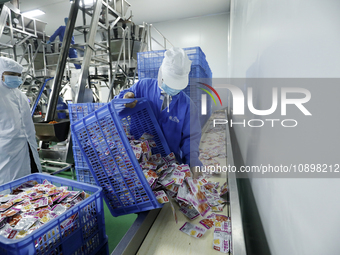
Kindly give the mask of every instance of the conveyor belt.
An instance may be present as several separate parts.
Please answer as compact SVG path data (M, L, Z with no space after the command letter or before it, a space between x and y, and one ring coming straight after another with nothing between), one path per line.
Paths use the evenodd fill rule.
M198 225L202 217L192 221L188 220L182 213L178 211L178 205L174 204L177 213L178 221L177 225L175 221L169 204L165 204L163 208L159 210L155 210L148 212L140 213L136 221L118 245L111 255L126 254L176 254L221 254L220 252L213 250L212 246L213 234L213 229L208 230L204 236L200 239L196 239L186 235L178 230L186 222L190 222ZM232 216L232 234L234 254L241 255L246 254L244 243L243 230L238 199L237 187L235 175L229 175L229 183L231 191L231 207L227 204L221 214ZM204 151L206 149L208 150L218 145L211 141L217 141L216 136L221 139L221 133L214 132L211 126L213 121L208 121L202 132L202 136L200 148ZM233 159L229 136L229 130L223 129L223 136L226 141L226 147L228 151L228 163L233 165ZM221 173L223 174L211 176L210 180L220 182L222 185L227 179L227 173ZM227 165L226 158L216 157L211 160L217 161L222 166ZM211 119L215 118L217 113L225 115L225 111L220 111L212 115Z

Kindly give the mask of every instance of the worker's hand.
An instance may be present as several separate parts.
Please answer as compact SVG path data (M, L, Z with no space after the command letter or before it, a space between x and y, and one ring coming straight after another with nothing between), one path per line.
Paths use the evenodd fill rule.
M194 179L198 179L199 177L203 175L202 172L198 172L198 170L196 173L195 167L190 167L190 170L192 174L192 178Z
M125 104L125 107L132 108L134 108L136 105L138 101L136 99L134 102ZM124 96L123 98L125 99L129 98L133 98L135 97L134 93L130 92L127 92Z
M46 43L46 44L50 44L51 42L49 39Z

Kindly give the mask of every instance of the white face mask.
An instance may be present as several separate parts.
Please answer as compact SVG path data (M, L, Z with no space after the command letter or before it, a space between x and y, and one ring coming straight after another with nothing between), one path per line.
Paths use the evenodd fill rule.
M7 85L7 87L12 89L17 88L22 84L22 78L18 76L8 75L4 75L5 82L4 80L3 82L6 87Z

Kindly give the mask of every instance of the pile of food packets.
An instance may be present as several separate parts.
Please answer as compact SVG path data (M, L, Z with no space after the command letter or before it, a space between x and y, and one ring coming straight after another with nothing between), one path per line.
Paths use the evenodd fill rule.
M201 216L205 218L199 222L203 226L199 226L186 222L179 230L196 238L201 238L207 230L214 226L215 227L214 234L213 248L225 253L229 252L231 229L230 218L220 214L227 203L221 196L228 192L227 182L223 184L218 191L219 183L209 181L204 176L194 180L191 174L190 167L186 164L179 164L176 160L174 153L171 153L164 158L159 154L152 155L152 148L156 146L152 135L144 133L137 141L133 136L127 134L130 144L143 172L145 177L153 191L159 203L170 203L176 222L177 224L177 216L173 205L172 200L178 203L180 212L184 214L189 220L193 220ZM209 212L213 213L208 216Z
M9 239L20 239L38 229L51 220L55 219L61 214L71 208L78 203L90 196L90 195L83 191L69 191L67 186L62 186L58 187L45 180L40 185L35 179L24 183L12 190L11 194L0 195L0 235ZM65 228L74 222L75 220L74 216L61 223L61 228Z

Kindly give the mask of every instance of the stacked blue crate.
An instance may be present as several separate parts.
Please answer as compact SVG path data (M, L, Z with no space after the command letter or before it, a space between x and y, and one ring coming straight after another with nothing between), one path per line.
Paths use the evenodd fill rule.
M77 180L80 182L88 183L89 184L96 185L96 183L89 168L83 155L80 149L74 141L73 146L73 151ZM84 118L85 117L91 113L105 105L105 103L84 103L80 104L68 104L70 120L71 125L77 121ZM72 134L72 138L74 136L73 132Z
M201 115L201 96L204 92L198 87L202 87L198 82L204 82L211 86L212 73L204 53L200 47L190 47L188 48L182 48L186 53L191 61L192 61L191 70L189 74L189 85L184 91L193 101L198 109L200 114L200 121L202 128L211 115L211 100L209 95L207 98L207 115ZM157 51L143 52L139 52L137 57L138 61L138 75L139 79L150 78L158 78L158 70L162 63L164 56L165 50L159 50Z

